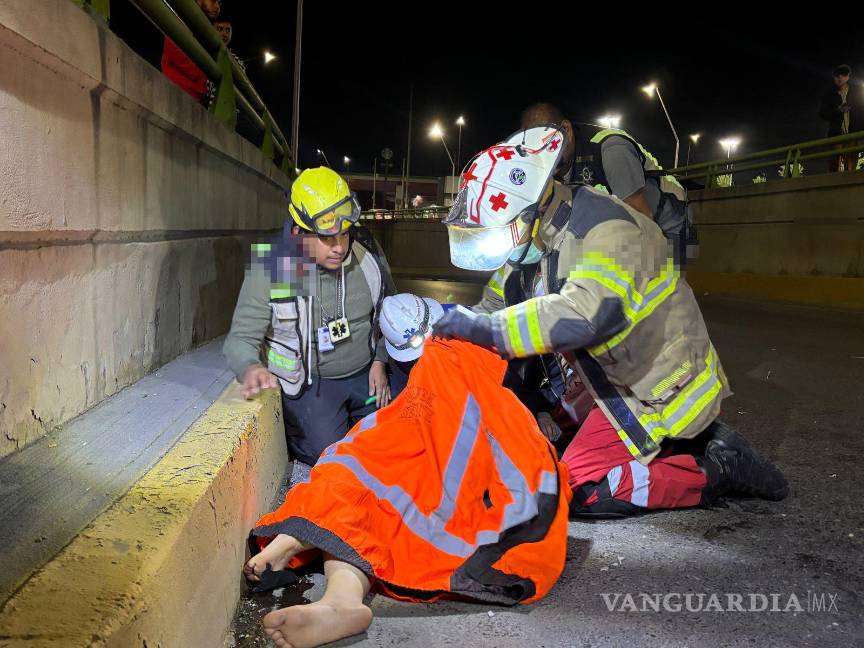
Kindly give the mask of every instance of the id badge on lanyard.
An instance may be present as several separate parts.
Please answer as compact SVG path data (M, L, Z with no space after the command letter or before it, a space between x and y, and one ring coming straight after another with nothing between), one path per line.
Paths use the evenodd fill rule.
M328 352L334 350L334 346L331 340L328 326L323 326L317 329L318 341L318 348L319 352Z

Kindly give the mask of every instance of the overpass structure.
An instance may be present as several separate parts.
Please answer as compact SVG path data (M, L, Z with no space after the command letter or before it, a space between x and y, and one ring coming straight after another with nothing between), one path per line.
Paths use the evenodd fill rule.
M262 141L240 138L228 121L201 107L135 54L100 21L69 0L0 0L0 285L0 629L0 647L255 645L232 620L246 610L239 577L248 529L278 496L289 469L277 396L244 402L218 351L218 339L227 331L250 244L282 227L293 169L287 145L268 115L238 80L238 93L262 122ZM794 496L777 507L746 501L724 510L679 512L618 522L571 523L568 568L550 600L522 611L493 611L464 604L414 606L376 599L377 620L360 645L643 645L647 635L660 645L741 645L750 639L770 645L859 645L864 639L861 580L864 526L859 500L864 432L864 172L793 177L771 182L691 190L700 239L700 258L687 270L737 394L725 414L789 474ZM400 288L464 303L475 300L485 275L457 270L449 264L446 232L438 221L416 216L366 220L385 250ZM604 593L835 595L837 610L727 616L679 612L625 614L606 609ZM188 23L193 2L170 0ZM266 598L256 610L280 603ZM370 179L352 174L359 188Z

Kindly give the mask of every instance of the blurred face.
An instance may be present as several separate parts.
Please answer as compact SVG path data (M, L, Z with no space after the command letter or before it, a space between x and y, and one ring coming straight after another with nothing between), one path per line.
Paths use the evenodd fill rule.
M836 87L841 88L847 84L850 78L850 75L834 75L833 79Z
M310 252L318 266L329 271L337 270L341 265L348 253L350 246L350 238L348 232L332 236L322 236L314 234L307 234L310 241ZM293 231L295 235L306 232L301 232L300 228L294 226Z
M575 146L575 135L573 127L570 121L565 119L561 122L560 126L565 135L565 140L564 147L559 165L559 167L569 168L574 156Z
M232 26L230 22L215 22L214 27L225 45L229 45L232 37Z
M209 19L214 19L221 13L221 0L196 0L198 5Z

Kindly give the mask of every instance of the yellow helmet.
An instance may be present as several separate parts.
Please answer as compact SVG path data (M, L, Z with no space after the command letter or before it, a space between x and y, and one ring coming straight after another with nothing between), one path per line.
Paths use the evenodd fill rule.
M348 230L359 218L361 209L355 193L349 190L347 182L331 169L326 167L305 169L294 181L291 188L289 211L295 223L300 227L323 236L334 236Z

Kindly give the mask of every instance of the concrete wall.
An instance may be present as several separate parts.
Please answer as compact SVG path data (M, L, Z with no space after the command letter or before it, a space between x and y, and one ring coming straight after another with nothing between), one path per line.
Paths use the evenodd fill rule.
M700 258L696 267L703 271L720 272L739 272L759 274L864 277L864 172L805 177L763 184L691 192L690 197L701 240Z
M864 307L864 172L844 174L829 174L754 185L691 192L690 197L699 231L700 249L699 258L691 267L687 277L696 289L756 297L835 305Z
M864 308L864 172L806 177L762 184L691 192L690 196L699 233L700 257L688 267L688 280L697 291L723 293L738 296L837 306ZM455 269L450 263L446 229L435 221L369 221L369 225L384 248L395 274L409 276L483 280L486 275Z
M241 590L241 569L247 557L246 538L260 516L271 509L274 496L284 481L287 451L279 396L273 389L250 401L241 398L235 381L188 430L165 457L132 486L130 490L28 579L0 610L0 646L24 648L217 648L224 645Z
M249 240L282 224L285 212L283 189L288 180L253 146L211 118L207 112L68 0L4 0L0 1L0 271L0 456L10 453L192 347L226 331L242 277L244 256Z
M375 221L364 221L383 248L394 274L420 278L442 278L485 282L490 273L472 272L454 267L450 262L449 244L447 230L438 220L418 220L394 221L385 220Z

